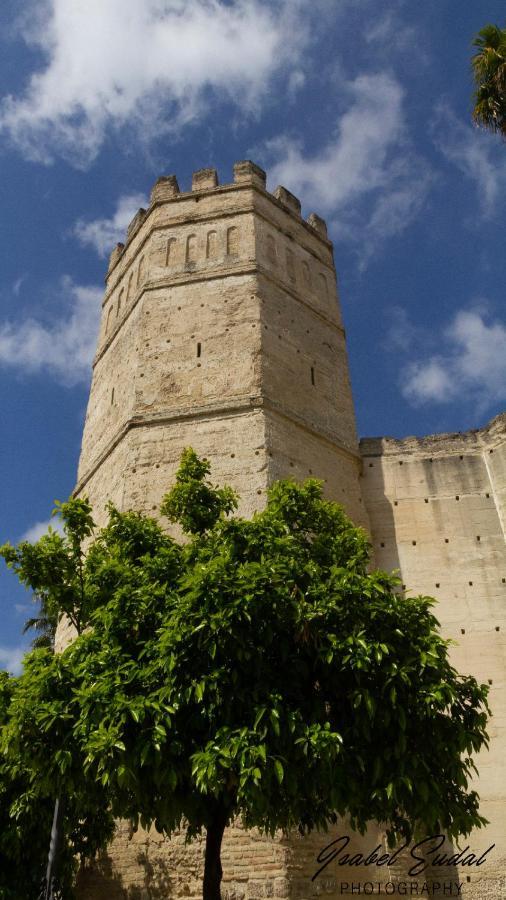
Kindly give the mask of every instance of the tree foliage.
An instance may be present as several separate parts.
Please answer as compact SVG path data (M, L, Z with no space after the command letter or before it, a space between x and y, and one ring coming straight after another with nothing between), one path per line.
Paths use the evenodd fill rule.
M35 543L24 541L16 547L7 544L0 548L0 554L40 604L40 614L26 623L25 628L35 627L39 634L33 643L34 651L25 658L25 672L18 680L0 671L0 898L38 898L46 869L55 798L59 794L65 771L65 841L60 853L58 881L61 897L70 898L79 861L91 857L112 838L114 826L110 806L99 785L91 781L85 781L76 768L71 772L71 761L74 748L69 749L69 741L51 744L46 741L47 731L31 722L32 706L38 697L45 705L46 719L61 710L58 700L71 696L71 686L62 684L54 670L54 636L58 619L64 613L80 633L82 615L87 615L83 569L84 558L83 541L91 536L93 525L90 505L84 500L72 500L55 506L64 523L64 535L51 530Z
M0 671L0 896L3 900L39 900L46 870L55 796L59 781L47 780L45 764L41 767L30 760L29 749L25 742L32 735L39 741L40 735L39 729L30 729L27 721L22 735L23 747L17 745L18 729L27 690L30 695L29 708L32 708L32 688L30 672L35 659L44 679L43 657L48 664L48 649L34 651L32 659L28 659L23 688L18 680ZM58 896L65 900L73 896L72 889L80 860L91 858L111 840L114 828L113 820L107 800L98 786L92 783L84 783L81 777L74 787L66 780L68 795L64 820L66 839L61 848L58 869ZM59 746L57 753L61 764L68 756L69 750Z
M506 138L506 28L502 29L498 26L489 24L480 31L472 44L478 49L472 60L473 71L476 89L474 97L475 103L473 111L473 117L477 125L502 134Z
M161 509L190 535L186 543L177 543L153 518L109 507L109 520L82 555L82 544L92 533L91 511L85 501L72 500L63 507L67 536L29 551L24 545L0 551L24 582L53 602L73 621L80 635L60 654L34 650L12 694L4 737L4 757L27 769L40 797L49 796L56 782L84 816L85 804L98 787L113 814L170 835L185 820L189 838L207 829L204 897L218 899L221 873L219 854L223 829L236 817L273 835L276 830L325 828L345 814L360 832L372 818L388 823L392 836L443 829L453 837L482 824L476 793L468 787L473 754L486 744L486 687L458 674L448 660L448 642L440 637L430 598L401 596L397 579L382 571L369 571L369 547L365 534L351 523L340 506L323 498L321 482L279 482L270 489L266 508L249 520L226 516L237 502L231 490L214 488L206 481L209 465L187 449L174 485Z

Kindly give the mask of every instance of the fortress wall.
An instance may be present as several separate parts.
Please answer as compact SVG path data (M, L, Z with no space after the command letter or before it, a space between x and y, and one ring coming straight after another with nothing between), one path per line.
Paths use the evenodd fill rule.
M264 504L268 477L265 453L265 425L262 413L253 409L222 411L219 415L204 409L194 408L188 416L179 415L159 421L155 419L138 427L130 427L93 473L79 487L79 493L88 497L93 505L96 520L101 526L105 520L105 502L108 497L122 510L133 509L155 516L164 495L174 483L182 450L191 445L199 455L207 457L210 461L213 482L221 484L230 484L240 495L239 514L250 515Z
M292 478L299 482L311 477L323 479L325 496L342 504L355 523L369 530L367 512L362 501L358 476L360 461L357 457L343 452L331 442L310 431L301 424L286 418L276 409L266 410L266 439L269 450L268 467L269 465L268 480L271 483L281 478Z
M185 844L185 831L176 833L169 841L153 829L148 833L141 830L134 834L126 822L120 822L110 852L104 855L93 865L81 870L76 891L81 900L165 900L169 897L190 900L201 900L205 838L198 838L190 845ZM226 830L223 840L221 856L223 869L222 894L223 900L260 900L265 897L288 897L290 888L287 879L287 862L291 851L283 839L264 837L255 830L245 832L240 824Z
M137 335L139 324L140 311L138 305L123 326L116 333L102 361L94 368L90 393L94 403L88 403L83 435L78 473L78 482L90 467L97 460L131 416L134 403L134 375L137 364Z
M400 568L403 582L410 593L426 593L438 599L438 615L451 637L459 636L467 618L480 627L498 627L506 604L506 561L505 536L500 507L500 479L506 456L506 416L501 416L485 429L458 435L436 435L429 438L396 440L387 438L363 439L360 444L363 460L362 492L369 515L373 542L378 565L383 568ZM492 471L489 461L493 456L495 463Z
M489 476L497 512L502 526L503 534L506 534L506 453L504 447L505 416L499 416L488 425L486 437L488 453L484 450L484 460Z
M323 222L317 220L322 231L317 232L300 218L300 203L281 187L272 196L255 194L258 288L261 305L261 361L263 405L265 409L269 458L269 481L289 477L302 480L312 475L324 479L326 495L343 503L356 522L369 525L360 494L360 460L344 333L338 296L331 243L327 240Z
M498 898L504 896L501 878L506 870L504 839L506 832L506 706L505 683L506 653L506 549L503 517L506 456L506 415L501 415L480 431L398 440L387 438L363 439L360 445L364 463L362 485L363 498L370 518L373 545L378 566L386 569L399 568L403 584L409 594L425 594L437 598L435 613L440 622L443 635L458 641L451 651L452 660L459 671L471 674L490 685L490 703L493 714L489 727L491 741L490 752L483 751L476 760L480 775L474 786L481 798L481 812L491 822L487 829L475 832L468 842L480 851L496 841L497 846L487 865L473 873L467 896L479 898Z
M256 410L245 410L237 413L205 414L198 418L180 419L172 423L161 422L150 427L135 428L130 432L128 456L131 478L126 485L123 500L123 508L133 508L153 514L159 505L163 496L173 484L183 448L191 445L200 456L205 456L210 462L213 483L230 484L240 495L239 514L250 516L257 509L264 505L267 485L267 469L265 457L265 429L263 416Z
M318 315L309 305L302 304L296 297L260 276L259 291L264 300L262 307L262 356L264 396L274 406L302 421L315 431L327 436L357 455L357 441L344 335L343 331Z
M140 210L128 229L126 245L118 244L116 250L112 253L106 280L106 290L103 303L104 308L124 290L131 300L139 281L139 268L142 259L148 269L176 272L184 270L188 262L197 264L204 259L223 258L227 255L226 244L226 232L229 227L238 223L228 219L253 210L253 189L248 183L242 184L234 183L203 191L179 192L179 188L169 196L159 192L156 184L152 194L152 201L148 211ZM216 237L211 255L207 253L207 230L215 231ZM195 234L190 260L186 254L186 238L191 234ZM175 240L167 255L167 240ZM218 224L217 218L223 219Z
M269 260L276 266L286 267L288 280L296 280L298 268L308 287L313 277L321 272L329 280L329 287L335 276L332 244L327 235L325 223L320 218L316 228L313 213L306 221L301 218L300 206L285 202L282 189L271 194L265 191L256 191L253 198L258 241L257 248L257 257L259 261ZM310 271L308 279L302 271L303 263L307 263ZM292 264L287 249L292 251L294 259ZM274 243L275 251L274 258L271 249ZM295 279L291 276L291 272L295 272Z
M225 281L209 281L204 285L190 283L154 289L145 294L142 305L143 322L138 334L138 360L135 378L135 416L189 409L212 403L220 405L259 394L259 356L260 350L258 301L256 297L256 282L253 275L228 275Z
M190 202L192 211L198 198L193 197L178 204L179 216L168 240L163 232L144 233L154 215L148 216L110 273L103 310L101 334L95 362L78 475L78 485L117 440L126 426L140 416L167 415L176 411L187 414L203 406L229 407L241 397L250 406L252 397L259 395L259 303L256 293L256 280L251 260L254 255L254 233L251 215L227 215L224 223L202 225L183 221L182 212ZM244 202L244 196L231 192L231 199Z
M435 594L445 634L461 638L453 654L458 667L492 680L492 752L482 759L480 789L492 825L484 839L473 840L473 847L489 844L504 827L504 792L497 775L504 750L504 710L500 705L504 660L502 613L505 598L504 519L506 500L506 464L504 458L504 416L480 432L401 441L365 439L359 452L332 251L323 220L314 214L302 221L299 201L282 186L270 195L265 189L265 173L250 162L234 166L234 183L220 186L212 168L194 173L191 192L180 192L174 175L160 178L152 190L150 208L137 212L122 243L111 254L76 492L91 498L99 525L105 520L104 501L156 515L163 495L173 482L183 448L190 445L211 462L213 482L231 484L241 496L239 513L248 516L264 505L267 486L280 477L323 477L325 495L343 503L352 518L372 532L377 563L386 568L401 567L403 580L411 591ZM79 893L82 899L200 897L202 873L202 843L185 846L183 832L169 842L152 832L132 835L125 823L119 823L116 838L100 864L83 873ZM311 884L317 852L346 827L343 823L327 835L266 839L235 826L227 830L223 849L224 896L232 900L343 894L333 872L320 884ZM498 870L485 869L480 885L466 884L464 895L475 900L500 900ZM384 840L380 830L373 825L365 838L353 837L356 851ZM63 626L58 632L59 647L72 638ZM402 878L403 872L384 870L380 879ZM368 875L357 871L355 881Z

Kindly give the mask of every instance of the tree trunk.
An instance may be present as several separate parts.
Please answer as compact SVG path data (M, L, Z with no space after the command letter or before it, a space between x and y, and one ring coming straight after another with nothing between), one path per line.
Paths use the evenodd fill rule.
M62 840L64 801L60 794L56 799L55 803L48 858L45 886L45 900L53 900L55 895L56 883L56 872L59 860L58 856Z
M227 819L227 811L224 806L218 803L215 808L213 815L207 827L206 832L205 862L203 888L203 900L221 900L221 883L222 877L221 854L221 845Z

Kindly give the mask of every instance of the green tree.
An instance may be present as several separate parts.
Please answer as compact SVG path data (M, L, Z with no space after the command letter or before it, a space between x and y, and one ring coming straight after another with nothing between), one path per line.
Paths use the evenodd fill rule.
M33 639L31 644L33 648L47 647L53 650L55 637L58 621L49 617L42 605L37 614L29 618L25 623L22 630L23 634L33 630L37 633Z
M0 744L2 748L0 755L0 899L5 900L39 900L45 877L54 804L54 785L44 785L39 779L40 774L36 767L23 763L27 750L6 752L4 740L8 732L10 712L15 708L12 699L18 687L17 679L8 676L7 672L0 672ZM72 888L80 860L93 857L97 849L104 846L112 837L114 824L107 802L95 784L86 785L86 796L77 792L67 801L65 814L66 840L61 849L58 871L59 896L66 900L73 895ZM21 696L17 696L17 704L22 703Z
M62 770L67 771L64 824L66 840L60 853L58 881L62 897L69 898L79 861L94 856L96 851L111 839L114 826L109 804L98 784L83 781L81 772L74 781L70 771L70 752L64 743L39 748L41 759L53 752L56 764L52 777L48 777L47 767L37 765L29 756L41 739L41 732L31 728L29 719L35 691L40 690L46 701L46 714L51 715L51 702L58 702L60 684L50 678L50 666L53 661L54 634L59 617L65 613L79 634L81 627L81 614L87 612L83 580L83 541L91 536L93 524L89 504L81 500L73 500L55 507L64 522L64 536L51 530L35 543L24 541L15 548L7 544L0 551L8 565L16 571L21 582L30 588L40 607L39 615L28 621L23 630L34 626L39 633L32 645L38 650L27 656L24 677L19 679L11 678L3 671L0 675L0 898L38 898L46 870L55 799L60 791ZM25 727L22 746L17 728L12 728L12 717L24 717ZM37 687L39 673L43 677Z
M51 574L51 593L80 624L81 634L60 655L35 650L12 698L6 746L45 786L58 781L66 795L85 797L89 786L100 785L113 814L169 834L186 822L189 839L206 829L204 899L219 900L221 877L220 849L224 830L235 817L272 835L277 830L325 828L347 814L353 827L363 832L369 820L388 821L392 837L441 828L454 837L482 824L476 792L467 789L473 754L486 744L486 687L458 674L448 661L448 643L439 636L430 597L405 598L398 592L398 580L383 571L369 572L369 544L339 506L323 499L321 482L279 482L270 489L266 508L249 520L227 516L237 504L231 489L217 489L208 483L209 465L186 450L173 488L162 503L162 513L182 526L188 540L181 544L169 537L154 519L109 507L109 522L90 544L85 558L76 539L72 564L64 564L70 548L53 544L60 575ZM43 590L45 576L34 566L28 578L23 549L3 548L3 554L24 581ZM80 561L80 581L75 579L76 560Z
M476 89L474 96L475 105L473 111L473 118L477 124L495 132L499 131L506 138L506 29L502 29L495 25L488 24L478 34L472 45L478 49L472 60L473 71Z
M45 647L53 649L60 611L58 603L48 590L48 586L45 582L41 590L33 590L33 600L38 606L38 611L25 622L22 633L34 630L36 634L32 641L32 648L38 648ZM55 548L53 537L55 531L50 527L47 532L40 538L35 547L32 542L25 541L20 544L18 550L25 560L25 567L29 566L27 560L31 560L30 572L36 567L40 568L42 557L52 558L52 552ZM61 504L57 503L52 516L61 514ZM43 571L47 574L45 566ZM58 540L55 546L59 546Z

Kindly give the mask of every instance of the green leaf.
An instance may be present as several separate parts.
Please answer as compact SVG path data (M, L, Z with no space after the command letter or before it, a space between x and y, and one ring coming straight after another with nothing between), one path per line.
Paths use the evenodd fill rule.
M281 784L283 780L284 776L284 769L282 764L277 758L274 762L274 766L277 779L279 784Z
M279 717L277 710L271 708L270 713L269 712L272 727L275 734L279 736L280 732Z
M145 743L142 748L141 750L140 757L140 766L144 766L149 755L151 750L151 744L149 743Z

